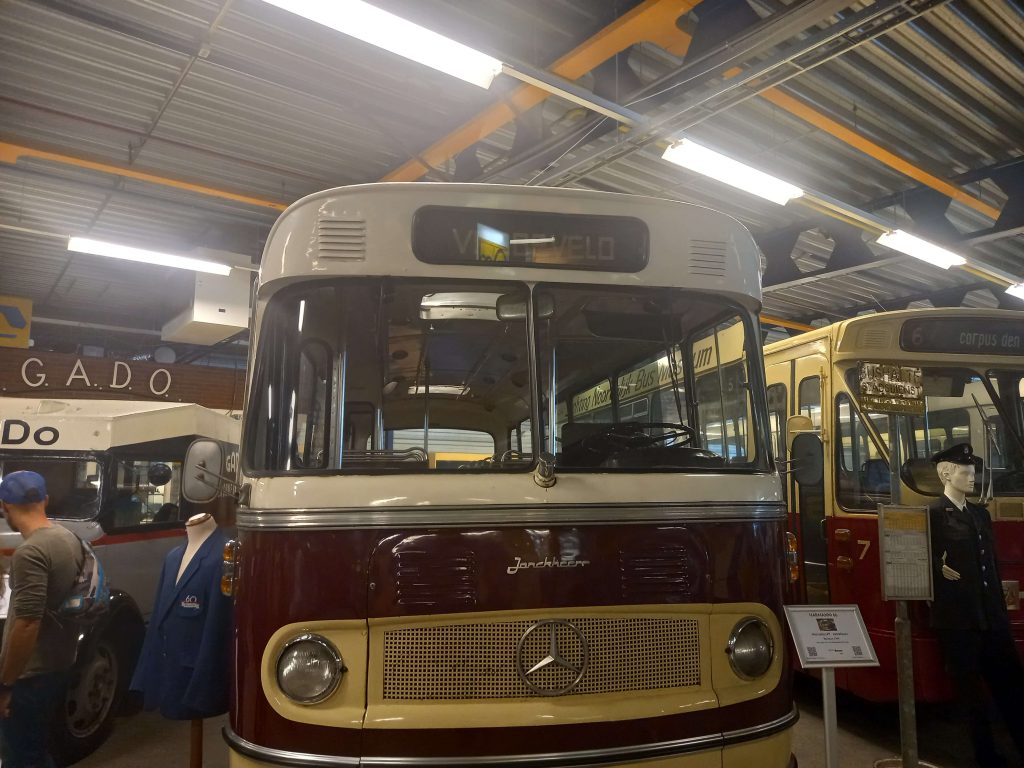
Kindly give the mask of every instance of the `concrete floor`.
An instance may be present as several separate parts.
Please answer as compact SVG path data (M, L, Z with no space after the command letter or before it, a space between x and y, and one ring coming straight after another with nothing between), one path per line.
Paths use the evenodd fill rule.
M98 752L78 764L78 768L188 768L189 722L167 721L152 712L118 720L113 736ZM839 740L838 741L839 768L872 768L876 760L899 754L898 710L895 705L872 705L840 693L838 701ZM960 729L948 707L927 706L919 708L919 747L922 759L946 768L973 768L965 732ZM794 750L801 768L825 768L824 737L819 682L798 677L795 696L802 716L794 732ZM205 720L204 725L204 768L227 768L227 748L221 736L221 729L227 722L227 716ZM1010 763L1015 768L1022 768L1022 763ZM1009 745L1006 753L1013 754Z

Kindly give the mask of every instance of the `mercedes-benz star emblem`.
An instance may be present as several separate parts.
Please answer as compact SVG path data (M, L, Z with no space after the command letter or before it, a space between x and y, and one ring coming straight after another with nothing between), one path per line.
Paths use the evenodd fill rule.
M516 652L516 669L523 683L534 693L544 696L557 696L567 694L579 684L585 672L589 658L589 647L583 634L575 625L565 620L544 620L531 625L519 640ZM536 635L540 638L547 632L547 653L537 661L531 661L538 655L536 651L527 659L527 651L538 647L536 642L529 642Z

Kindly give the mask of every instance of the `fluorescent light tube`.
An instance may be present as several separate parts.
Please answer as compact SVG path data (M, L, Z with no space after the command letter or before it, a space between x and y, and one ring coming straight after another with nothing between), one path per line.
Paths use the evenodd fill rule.
M222 275L229 275L232 269L229 265L160 252L153 251L80 237L69 237L68 250L78 252L144 263L185 269Z
M876 240L879 244L945 269L967 263L965 258L949 250L902 230L897 229L881 235Z
M1014 296L1020 299L1024 300L1024 282L1009 286L1005 292L1010 295Z
M510 239L510 245L527 244L549 244L555 242L555 236L550 236L548 237L525 238L517 239Z
M793 199L804 196L804 191L800 188L698 144L688 139L684 139L668 147L663 155L663 159L780 205L784 205Z
M264 0L272 5L394 53L486 89L502 70L501 61L437 33L360 0Z

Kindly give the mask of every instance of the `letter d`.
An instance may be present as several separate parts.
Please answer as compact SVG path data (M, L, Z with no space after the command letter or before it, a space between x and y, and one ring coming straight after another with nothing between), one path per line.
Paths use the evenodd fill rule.
M9 445L19 445L26 442L30 433L29 426L26 422L15 419L9 419L4 422L2 433L0 436L0 444ZM16 437L13 434L13 427L19 427L22 431L20 436Z

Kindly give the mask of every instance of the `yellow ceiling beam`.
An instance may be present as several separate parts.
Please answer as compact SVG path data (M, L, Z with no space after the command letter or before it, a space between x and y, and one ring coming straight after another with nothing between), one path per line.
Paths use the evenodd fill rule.
M761 314L760 319L762 324L782 327L805 332L815 330L813 326L793 321L778 318Z
M0 141L0 163L15 164L19 159L29 157L160 185L211 197L224 199L279 211L287 209L287 204L262 198L236 193L231 191L137 170L128 166L91 160L71 155Z
M989 217L994 221L998 218L1000 210L942 178L929 173L846 126L814 109L798 99L783 92L777 88L770 88L759 95L771 103L891 168Z
M677 55L682 55L689 45L690 37L679 37L676 20L701 0L646 0L555 62L548 71L568 80L574 81L618 53L641 41L651 42ZM524 85L513 90L499 103L492 105L409 161L384 176L381 181L414 181L425 175L432 167L440 166L462 151L516 119L517 115L543 102L550 95L540 88Z

